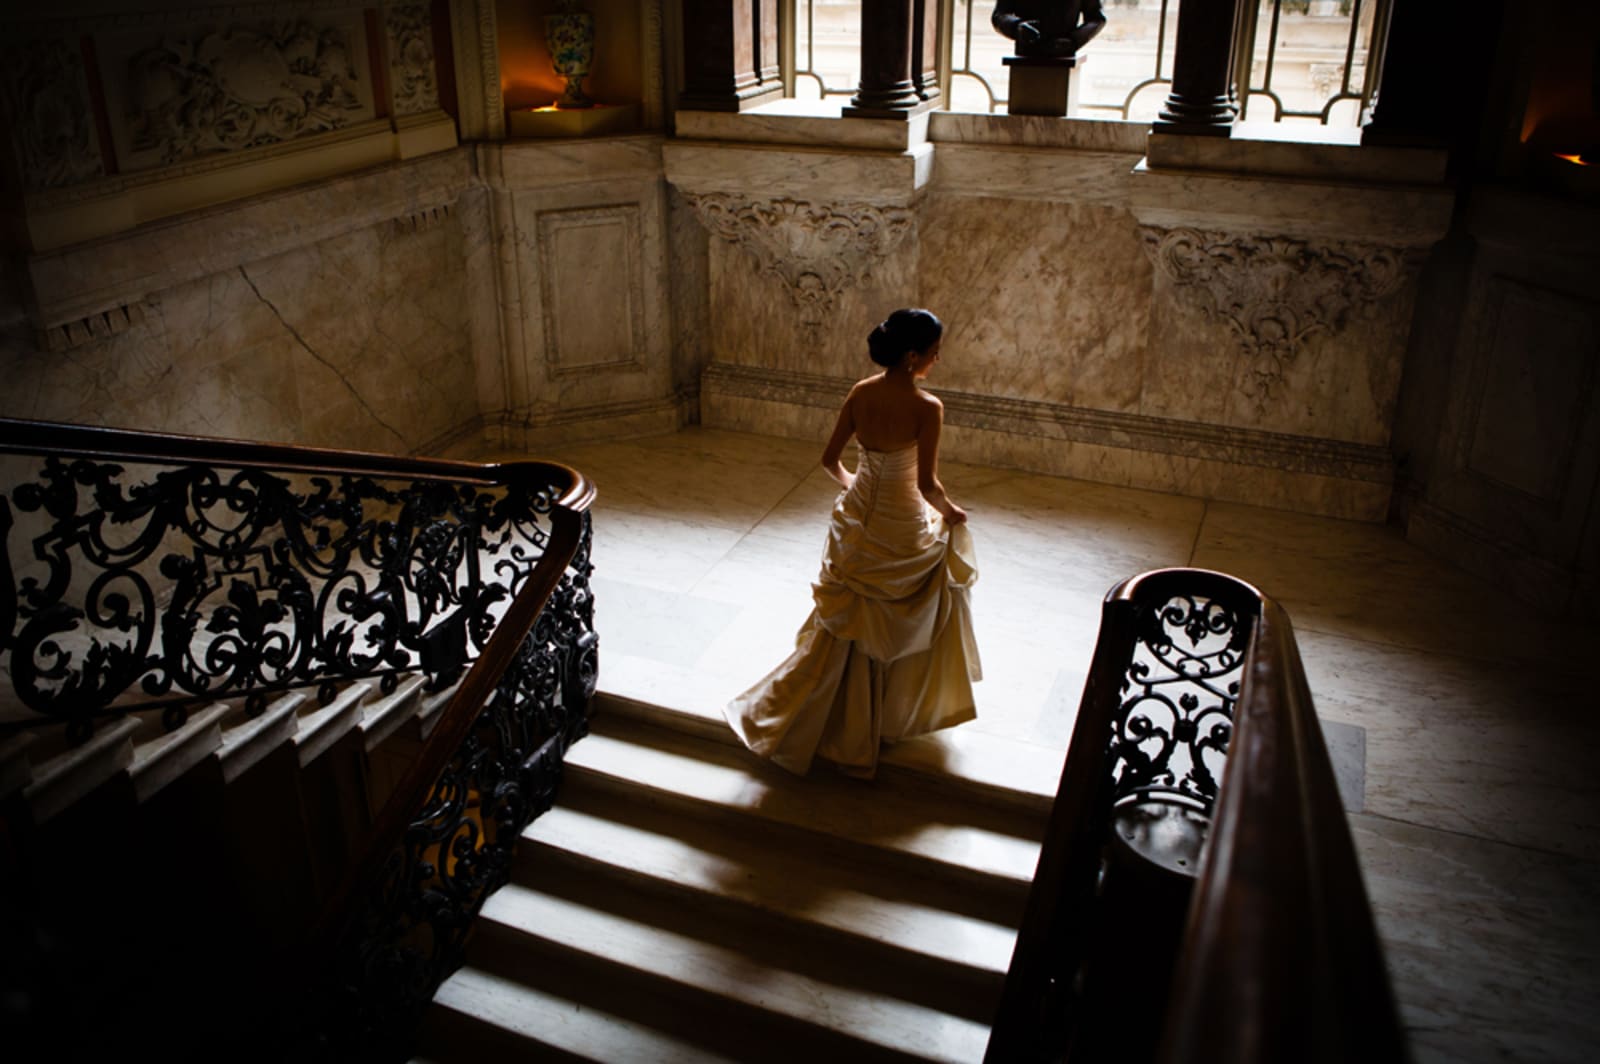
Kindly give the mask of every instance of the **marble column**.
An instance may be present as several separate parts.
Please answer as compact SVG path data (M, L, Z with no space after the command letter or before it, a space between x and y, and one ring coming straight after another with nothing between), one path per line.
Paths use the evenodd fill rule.
M1480 19L1443 19L1417 3L1395 2L1387 10L1379 9L1379 19L1388 18L1383 40L1378 90L1372 111L1362 128L1363 145L1420 146L1442 146L1446 141L1444 131L1454 124L1460 107L1446 95L1469 83L1449 61L1461 63L1470 50L1462 46L1460 27L1466 22L1482 27Z
M684 0L683 15L684 88L677 103L680 109L734 112L744 111L782 96L782 86L778 56L778 0Z
M1232 88L1233 49L1235 44L1239 0L1186 0L1180 5L1174 55L1174 72L1171 91L1155 122L1153 130L1161 132L1229 136L1236 116Z
M884 118L907 118L931 107L930 102L919 96L912 74L913 14L915 0L863 0L861 19L861 72L858 90L842 113L847 117Z
M938 44L939 0L913 0L912 19L911 76L917 96L923 100L937 100L941 94L938 85Z

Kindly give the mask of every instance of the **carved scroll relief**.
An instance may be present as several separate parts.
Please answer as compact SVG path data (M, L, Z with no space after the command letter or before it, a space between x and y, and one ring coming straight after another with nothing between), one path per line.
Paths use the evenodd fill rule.
M914 215L909 209L858 204L822 205L789 199L755 200L723 193L707 193L688 197L702 223L715 235L746 250L757 261L760 272L780 279L797 310L807 341L816 343L840 293L869 275L872 263L897 247L914 227Z
M429 4L424 3L391 4L385 8L385 23L388 45L391 90L395 116L404 116L422 113L438 109L439 105Z
M1369 313L1379 301L1397 291L1404 280L1405 258L1401 250L1354 244L1315 244L1287 237L1259 236L1141 226L1142 244L1158 270L1173 283L1178 296L1213 320L1228 323L1249 360L1238 387L1263 410L1307 339L1317 333L1338 334L1353 313Z
M81 54L75 42L61 38L39 39L12 39L0 51L0 97L26 190L33 192L71 185L102 176L105 170L89 104L88 88Z
M103 57L109 99L124 101L111 115L118 156L124 170L141 170L211 154L264 146L346 127L374 117L365 28L359 11L311 14L294 20L261 20L218 27L201 25L161 32L160 36L130 35L109 43Z

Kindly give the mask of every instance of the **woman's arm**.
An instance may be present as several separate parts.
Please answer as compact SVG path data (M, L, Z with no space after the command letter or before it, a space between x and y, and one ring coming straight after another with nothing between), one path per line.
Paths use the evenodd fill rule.
M855 476L843 468L840 460L845 447L856 431L852 409L856 388L852 388L841 409L833 431L825 447L821 461L823 468L847 490L853 482Z
M949 525L963 524L967 519L966 511L950 500L937 476L937 468L943 409L942 404L937 398L929 396L930 408L924 412L918 436L918 487L925 500L944 517Z

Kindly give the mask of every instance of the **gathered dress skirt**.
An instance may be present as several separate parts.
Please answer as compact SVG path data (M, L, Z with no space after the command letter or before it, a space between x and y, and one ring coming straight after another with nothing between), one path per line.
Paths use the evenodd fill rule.
M908 738L965 722L976 716L972 684L982 676L971 620L969 591L978 577L972 540L966 525L949 526L924 500L917 488L917 447L886 452L859 449L856 479L835 503L818 578L813 585L814 608L797 635L795 651L774 670L724 707L730 725L750 750L795 773L805 774L818 756L854 775L873 776L881 743Z

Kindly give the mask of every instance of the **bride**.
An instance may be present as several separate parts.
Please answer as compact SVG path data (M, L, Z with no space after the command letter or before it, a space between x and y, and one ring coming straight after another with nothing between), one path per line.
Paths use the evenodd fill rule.
M822 455L822 466L844 487L833 509L820 575L812 586L815 607L796 637L796 650L773 671L725 707L725 717L748 749L802 775L817 756L851 774L869 778L875 773L880 743L911 737L971 720L975 715L972 683L982 678L970 617L969 590L977 576L966 512L949 497L937 475L943 404L918 386L940 359L942 323L927 309L897 309L868 336L869 356L884 370L853 385ZM859 445L855 473L845 470L840 456L853 436Z

